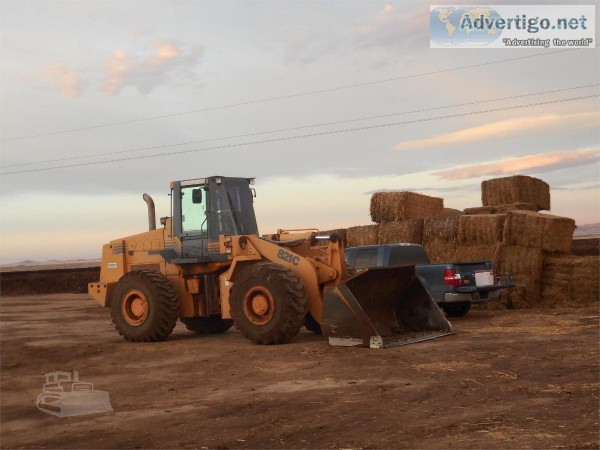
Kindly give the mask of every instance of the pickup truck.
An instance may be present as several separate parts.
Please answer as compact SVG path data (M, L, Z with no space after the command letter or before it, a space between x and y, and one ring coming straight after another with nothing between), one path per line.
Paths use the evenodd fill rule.
M502 290L514 287L509 275L506 273L506 284L501 284L500 278L495 275L493 261L481 261L462 263L451 263L431 264L426 251L421 245L413 244L385 244L354 247L345 250L346 263L353 267L358 271L365 268L415 265L416 274L434 300L444 311L449 317L461 317L468 313L473 303L490 301L498 297Z

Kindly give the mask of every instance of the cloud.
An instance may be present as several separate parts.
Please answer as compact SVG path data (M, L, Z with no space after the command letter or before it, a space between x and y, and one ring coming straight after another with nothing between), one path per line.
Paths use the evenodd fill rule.
M365 23L354 28L351 32L352 41L356 47L364 48L391 47L412 47L414 42L428 42L427 33L429 28L422 25L428 22L429 10L421 6L411 9L407 6L403 5L399 8L394 7L393 5L387 4L377 15L369 19Z
M360 24L346 27L336 32L331 28L318 33L311 29L310 34L306 33L299 36L287 46L285 54L285 62L308 64L326 56L352 54L358 50L366 52L372 50L394 48L411 49L429 42L428 33L428 27L424 27L423 23L428 23L429 9L424 5L402 5L398 8L387 3L381 10L363 20ZM391 57L387 54L386 61ZM378 64L383 66L383 61ZM404 54L400 51L398 55Z
M526 172L533 173L545 172L572 167L597 163L600 159L600 149L586 149L574 151L558 151L540 154L530 155L522 157L498 161L493 163L481 164L434 172L433 174L441 179L454 180L461 180L492 175L513 174Z
M105 78L102 89L106 93L110 95L116 95L127 86L134 86L143 94L148 93L158 86L168 81L173 72L177 70L195 66L203 52L202 47L196 46L187 48L181 47L170 41L156 41L152 53L144 58L138 57L122 50L115 51L107 60L105 66Z
M67 98L73 98L81 95L82 81L80 76L65 64L61 63L47 65L44 71L44 77L51 80L56 86L62 95Z
M454 132L441 134L429 138L405 141L395 146L397 151L436 148L460 145L467 143L486 141L509 136L544 130L569 127L597 127L600 116L598 111L572 114L550 114L504 120L469 128Z

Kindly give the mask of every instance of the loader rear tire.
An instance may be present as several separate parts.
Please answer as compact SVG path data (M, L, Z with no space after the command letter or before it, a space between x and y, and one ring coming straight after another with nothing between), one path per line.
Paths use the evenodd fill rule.
M192 331L198 334L218 334L223 333L230 329L233 325L233 320L229 319L223 319L217 316L213 316L211 317L204 317L182 318L181 320L188 330Z
M244 337L254 343L263 345L284 344L297 335L303 324L306 313L306 300L302 283L298 277L290 270L280 265L269 262L263 262L255 264L244 270L234 282L230 295L231 314L236 326Z
M118 332L128 341L137 342L159 341L164 339L171 333L175 326L178 318L179 302L174 290L167 278L156 272L149 270L137 270L125 274L118 282L111 296L110 307L112 320Z

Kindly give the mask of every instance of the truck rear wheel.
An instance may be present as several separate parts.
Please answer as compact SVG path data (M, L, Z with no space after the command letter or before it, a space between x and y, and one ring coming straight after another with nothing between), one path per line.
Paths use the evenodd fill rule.
M235 324L245 338L257 344L269 345L286 343L298 333L303 324L306 313L306 302L302 282L292 271L280 265L269 262L255 263L245 270L234 282L230 296L231 312Z
M471 304L467 302L463 303L443 304L442 308L448 317L463 317L469 312L471 308Z
M187 329L198 334L218 334L226 332L233 324L233 320L229 319L223 319L217 316L213 316L209 317L204 317L182 318L181 322L185 325Z
M173 330L177 321L179 304L178 299L169 281L162 275L156 272L148 270L137 270L125 274L118 282L111 296L110 307L112 320L119 334L129 341L138 342L159 341L167 337Z

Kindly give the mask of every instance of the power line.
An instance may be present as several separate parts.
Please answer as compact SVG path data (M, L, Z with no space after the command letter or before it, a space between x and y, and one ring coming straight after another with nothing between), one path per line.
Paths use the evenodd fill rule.
M20 171L8 172L0 174L1 175L9 175L32 172L44 171L65 168L77 167L134 160L189 153L196 152L200 152L251 145L284 141L321 136L345 133L347 132L368 130L373 129L408 124L475 115L480 114L517 109L558 103L586 99L600 96L599 93L590 95L535 103L492 109L434 117L418 119L400 122L396 122L338 130L325 131L321 132L255 141L228 144L220 146L216 146L197 149L180 150L180 151L138 156L125 158L90 162L44 168L30 169Z
M477 104L494 102L526 97L562 92L573 90L599 86L600 82L595 84L571 87L504 97L450 105L380 115L330 122L293 127L228 136L220 137L176 143L110 152L106 152L87 155L83 155L32 162L8 165L4 165L3 168L7 168L18 167L57 162L98 157L164 148L208 142L269 134L292 131L323 126L338 125L346 123L391 117L396 116L452 108L468 106Z
M175 117L197 113L212 111L269 102L312 95L368 86L402 80L473 68L486 66L519 60L532 58L576 50L577 49L566 49L549 52L545 52L517 57L444 69L379 80L334 87L311 91L302 92L234 103L176 113L129 120L77 128L17 137L0 140L0 142L9 142L35 138L54 135L64 134L94 129L161 119Z

